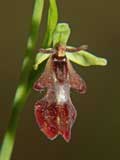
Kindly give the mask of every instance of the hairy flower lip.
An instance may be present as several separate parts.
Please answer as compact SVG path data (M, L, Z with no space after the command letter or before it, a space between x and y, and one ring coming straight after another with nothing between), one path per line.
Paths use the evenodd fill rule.
M62 136L66 142L69 142L71 138L71 129L76 119L77 113L72 103L70 96L70 88L77 90L80 94L82 94L86 93L86 85L84 81L76 72L69 61L65 56L61 57L57 56L59 55L53 54L49 59L46 65L45 70L38 80L35 82L33 87L36 91L40 91L42 89L47 88L47 91L45 96L40 100L35 103L35 115L36 121L41 131L51 140L55 139L58 135Z
M74 108L70 108L72 107L68 104L59 105L54 103L54 101L49 107L47 100L42 100L44 101L40 101L36 102L35 107L35 113L36 121L38 125L39 126L41 131L49 138L47 139L53 140L59 136L59 135L63 136L64 140L67 142L69 142L71 138L71 128L76 118L76 110ZM46 105L46 109L45 107L44 105ZM74 111L72 110L74 109Z

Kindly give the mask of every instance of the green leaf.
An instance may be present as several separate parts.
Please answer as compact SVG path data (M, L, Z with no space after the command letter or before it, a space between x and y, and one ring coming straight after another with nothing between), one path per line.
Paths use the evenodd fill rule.
M43 43L43 48L47 48L51 46L53 38L53 34L55 30L57 24L58 18L58 11L56 3L56 0L51 0L49 1L50 5L48 13L48 14L47 29Z
M56 27L55 31L53 35L53 47L57 46L55 45L58 44L66 44L69 38L71 30L70 29L69 25L66 23L58 23Z
M103 66L107 65L107 60L105 58L97 57L94 55L86 51L81 50L81 51L73 53L66 52L66 55L68 59L77 64L82 66L86 66L97 65Z
M37 70L39 65L48 58L49 58L50 54L47 54L40 52L36 55L35 61L34 70Z

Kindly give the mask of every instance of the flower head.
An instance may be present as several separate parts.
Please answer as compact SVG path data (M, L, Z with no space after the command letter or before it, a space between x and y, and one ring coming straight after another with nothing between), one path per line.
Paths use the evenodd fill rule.
M50 139L54 139L59 135L63 136L63 137L67 142L70 140L71 136L71 129L75 121L77 114L70 97L70 89L72 88L78 91L79 93L84 94L86 91L86 85L84 81L76 72L73 68L69 60L70 60L82 66L98 65L102 65L103 66L107 64L107 61L103 58L97 57L93 55L86 51L87 47L86 45L77 48L68 46L66 44L70 34L70 29L68 25L68 24L63 23L57 25L55 32L53 36L53 48L44 49L40 49L39 52L36 57L36 60L34 68L37 69L39 64L43 62L45 59L49 58L46 65L45 70L38 80L34 83L34 88L36 91L40 91L46 88L48 90L47 91L44 97L40 100L35 103L35 114L36 120L42 132Z

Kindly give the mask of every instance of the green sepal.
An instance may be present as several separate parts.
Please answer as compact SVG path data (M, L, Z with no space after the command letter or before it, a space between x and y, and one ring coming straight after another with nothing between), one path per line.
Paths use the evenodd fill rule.
M53 47L54 47L58 44L65 44L65 46L69 38L71 31L69 25L66 23L58 23L56 27L55 31L53 35Z
M95 65L103 66L107 65L107 60L104 58L98 57L86 51L81 50L81 51L73 53L66 52L66 55L68 59L77 64L83 66L87 66L85 67Z
M35 60L34 69L35 70L37 70L39 65L48 58L49 58L50 54L47 54L41 52L37 53Z

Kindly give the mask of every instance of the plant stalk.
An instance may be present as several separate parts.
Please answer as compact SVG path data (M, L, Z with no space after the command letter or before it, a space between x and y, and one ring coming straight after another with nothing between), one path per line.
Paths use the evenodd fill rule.
M36 44L38 36L40 23L41 21L43 8L44 4L44 0L35 0L35 4L33 12L32 21L31 31L30 32L27 45L26 52L25 56L23 61L22 68L19 85L18 85L13 103L11 117L9 122L7 131L6 131L2 146L1 145L0 156L0 160L10 160L13 148L15 142L15 138L17 126L20 116L20 114L25 103L30 92L30 88L28 86L28 80L30 73L32 69L33 62L33 58L34 54L33 54Z

